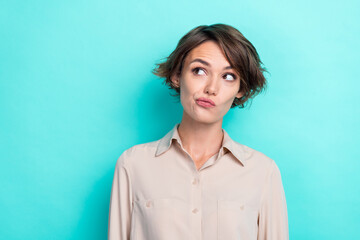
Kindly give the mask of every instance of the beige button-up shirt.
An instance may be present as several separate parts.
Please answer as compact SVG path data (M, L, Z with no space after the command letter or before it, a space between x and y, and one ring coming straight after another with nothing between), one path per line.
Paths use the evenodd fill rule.
M117 161L112 186L109 214L108 240L283 240L288 239L288 223L286 202L280 172L274 161L262 153L258 151L232 140L225 130L221 148L219 152L211 157L198 169L191 157L183 147L177 128L180 124L176 124L164 137L156 141L136 145L124 151Z

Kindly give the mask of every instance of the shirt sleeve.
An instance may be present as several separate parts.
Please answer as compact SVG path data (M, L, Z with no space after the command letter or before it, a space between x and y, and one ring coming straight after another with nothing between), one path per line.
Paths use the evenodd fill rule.
M124 153L119 158L116 165L112 184L112 188L111 193L109 210L108 229L108 240L130 240L130 226L131 222L132 202L132 194L131 190L130 179L128 171L124 165Z
M261 206L259 216L259 225L258 240L289 240L288 225L287 206L279 168L277 166L273 160L272 162L269 177L264 189L261 202Z

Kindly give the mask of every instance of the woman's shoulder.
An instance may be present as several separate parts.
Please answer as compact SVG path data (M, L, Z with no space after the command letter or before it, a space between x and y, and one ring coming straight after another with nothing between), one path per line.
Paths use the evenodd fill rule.
M235 146L235 147L240 153L243 160L249 165L256 166L264 168L268 168L275 163L274 159L273 159L260 150L238 142L234 140Z
M157 141L151 141L149 142L136 144L124 150L119 157L117 161L119 164L123 164L124 165L129 164L134 161L139 159L143 159L151 157L155 154L156 149L160 140L155 140Z

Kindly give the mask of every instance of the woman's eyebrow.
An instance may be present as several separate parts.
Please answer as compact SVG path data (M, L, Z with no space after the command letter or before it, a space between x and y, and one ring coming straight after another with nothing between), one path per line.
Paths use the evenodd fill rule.
M206 61L199 58L196 58L190 62L190 64L194 62L199 62L207 66L211 66L210 63L206 62ZM230 66L228 66L224 68L224 70L227 69L234 69Z

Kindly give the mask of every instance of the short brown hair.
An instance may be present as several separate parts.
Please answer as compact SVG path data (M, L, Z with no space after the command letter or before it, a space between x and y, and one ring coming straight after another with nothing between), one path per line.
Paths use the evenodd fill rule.
M240 31L229 25L223 24L215 24L211 25L201 25L194 28L181 38L177 45L176 49L168 56L164 62L156 64L158 66L153 69L152 73L160 77L165 78L164 83L169 86L169 89L173 89L177 92L174 96L180 96L180 88L175 86L171 80L172 74L181 74L183 62L189 52L194 48L208 40L213 40L218 43L229 63L240 77L240 87L239 92L243 93L242 97L234 99L231 108L238 106L240 108L244 108L247 101L257 95L266 87L267 81L262 72L269 72L261 65L263 65L255 48L243 35Z

